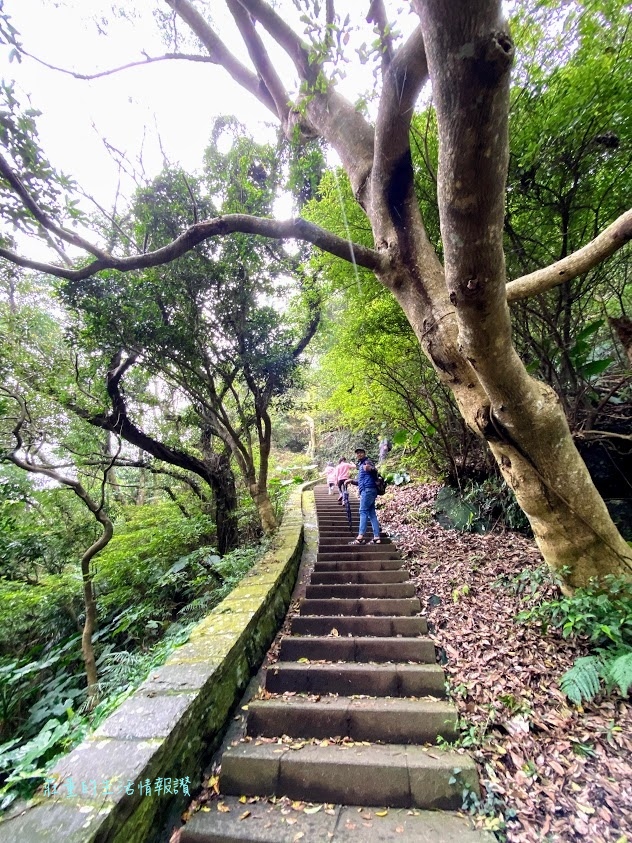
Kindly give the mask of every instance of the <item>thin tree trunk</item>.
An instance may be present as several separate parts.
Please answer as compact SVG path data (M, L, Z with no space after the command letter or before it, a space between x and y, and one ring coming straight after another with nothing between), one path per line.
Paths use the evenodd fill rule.
M276 529L278 525L274 509L270 500L267 490L262 491L258 491L255 485L255 490L251 492L254 501L259 515L263 531L267 535L272 534Z
M102 526L103 530L101 537L82 555L81 564L85 612L85 620L82 635L82 651L87 679L87 690L89 699L94 700L97 691L98 679L94 649L92 638L97 624L97 608L93 584L93 575L91 565L93 559L109 542L113 535L113 524L100 507L96 512L89 504L87 493L81 493L74 488L75 493L86 503Z

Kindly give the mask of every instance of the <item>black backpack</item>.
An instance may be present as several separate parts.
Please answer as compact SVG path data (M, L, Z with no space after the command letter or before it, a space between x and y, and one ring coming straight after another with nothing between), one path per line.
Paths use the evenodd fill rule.
M378 495L380 496L385 494L387 487L387 482L385 478L380 474L376 471L374 478Z

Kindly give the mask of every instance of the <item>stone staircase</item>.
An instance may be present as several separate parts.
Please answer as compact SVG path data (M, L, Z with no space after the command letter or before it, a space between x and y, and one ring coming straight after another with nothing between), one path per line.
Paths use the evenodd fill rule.
M445 680L417 600L395 545L385 537L380 545L352 546L346 514L324 485L314 488L319 537L317 559L298 615L291 620L291 634L282 638L279 661L267 668L265 682L266 698L249 702L246 729L249 740L229 747L223 754L219 786L223 799L193 817L181 832L181 843L229 843L233 841L269 843L328 841L455 841L477 843L491 838L473 829L456 811L461 807L464 787L479 792L475 764L468 756L436 746L439 737L449 740L456 736L457 711L445 698ZM262 800L244 804L244 796L285 796L293 800L325 805L305 813L295 811L289 820L282 802Z

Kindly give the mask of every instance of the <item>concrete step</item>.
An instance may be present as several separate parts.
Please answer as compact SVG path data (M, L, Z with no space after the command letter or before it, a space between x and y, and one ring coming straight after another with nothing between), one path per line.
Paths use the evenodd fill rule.
M383 806L325 806L313 813L304 813L318 806L300 803L291 807L281 802L274 804L264 799L244 805L235 797L226 796L212 802L203 810L193 815L180 832L179 843L298 843L407 843L494 843L495 837L489 833L477 831L464 816L436 811L403 809L390 809L385 816Z
M356 741L395 743L436 743L438 736L450 741L456 737L458 714L454 705L438 700L414 700L386 698L376 699L353 699L337 697L322 697L316 702L302 698L257 700L251 702L248 709L247 734L254 736L275 737L284 735L295 738L314 739L327 739L335 737L347 737Z
M316 561L318 562L333 561L356 561L373 559L390 560L395 560L401 558L394 545L369 545L359 546L347 546L334 552L328 550L323 552L318 551Z
M400 558L396 546L392 543L387 543L386 540L379 545L368 544L359 546L351 545L346 541L327 544L320 543L318 553L342 555L352 552L356 552L361 551L364 547L367 551L366 558L370 558L373 553L381 551L387 555L398 554L396 558Z
M271 693L339 694L347 696L357 694L378 697L390 696L401 697L445 696L445 674L438 664L381 664L332 663L328 664L313 663L277 662L266 670L265 689Z
M349 599L340 598L336 599L305 599L300 602L300 615L352 615L356 616L377 615L402 615L409 616L420 612L421 606L418 598L381 598Z
M407 598L414 597L416 592L415 586L411 583L380 583L376 584L327 584L307 585L305 595L307 599L327 599L350 598L364 599L389 598Z
M385 746L304 745L293 750L288 745L260 744L253 741L229 748L223 755L219 791L228 795L284 795L296 800L307 799L313 802L335 803L343 793L347 803L359 805L379 805L408 808L457 809L461 808L463 788L467 786L478 793L478 780L474 762L467 756L438 749L396 744Z
M401 559L378 559L373 557L369 559L353 561L324 561L314 563L314 572L351 571L392 570L403 570L403 563Z
M349 546L348 544L349 540L345 535L340 533L340 531L336 531L335 533L325 534L321 534L319 537L319 546L323 551L328 550L332 547L336 548L338 547L345 548ZM380 539L380 545L394 546L390 538L385 537Z
M314 585L329 584L349 584L353 583L366 584L389 583L397 583L406 582L409 578L408 572L403 569L391 571L345 571L323 572L313 572L310 578L310 584Z
M291 623L291 633L299 635L330 636L334 630L337 636L363 636L392 637L396 636L411 637L428 634L427 620L423 617L390 616L370 617L350 617L327 615L325 616L295 616Z
M311 637L285 636L281 642L279 657L281 661L288 662L306 658L312 661L324 660L328 661L369 662L404 662L435 663L435 646L431 639L422 637L410 638L385 637L379 638L355 637Z

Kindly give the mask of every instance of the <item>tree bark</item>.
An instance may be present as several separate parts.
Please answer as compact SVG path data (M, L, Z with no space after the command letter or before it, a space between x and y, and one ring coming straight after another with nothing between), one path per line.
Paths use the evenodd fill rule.
M564 573L564 580L572 587L586 584L589 578L613 574L630 576L632 552L618 533L574 445L562 408L553 390L528 375L513 346L506 294L502 235L508 148L507 125L510 61L513 48L496 2L482 2L473 7L462 2L450 6L454 25L446 26L447 4L439 0L415 3L421 18L441 137L439 168L439 203L447 288L458 331L458 347L444 347L453 372L451 385L467 423L487 440L505 478L531 522L537 542L550 566ZM458 369L466 375L465 362L471 366L471 378L454 377Z
M82 652L87 678L87 691L89 699L94 700L96 696L98 680L94 647L92 638L97 625L97 606L94 593L93 578L91 567L92 560L109 542L113 535L113 525L101 507L96 509L79 483L76 488L72 487L75 492L84 502L92 512L103 528L102 536L82 555L81 565L85 612L85 619L81 642Z
M250 491L257 509L263 530L266 535L272 534L278 526L276 516L268 494L267 490L259 491L255 485L254 489Z

